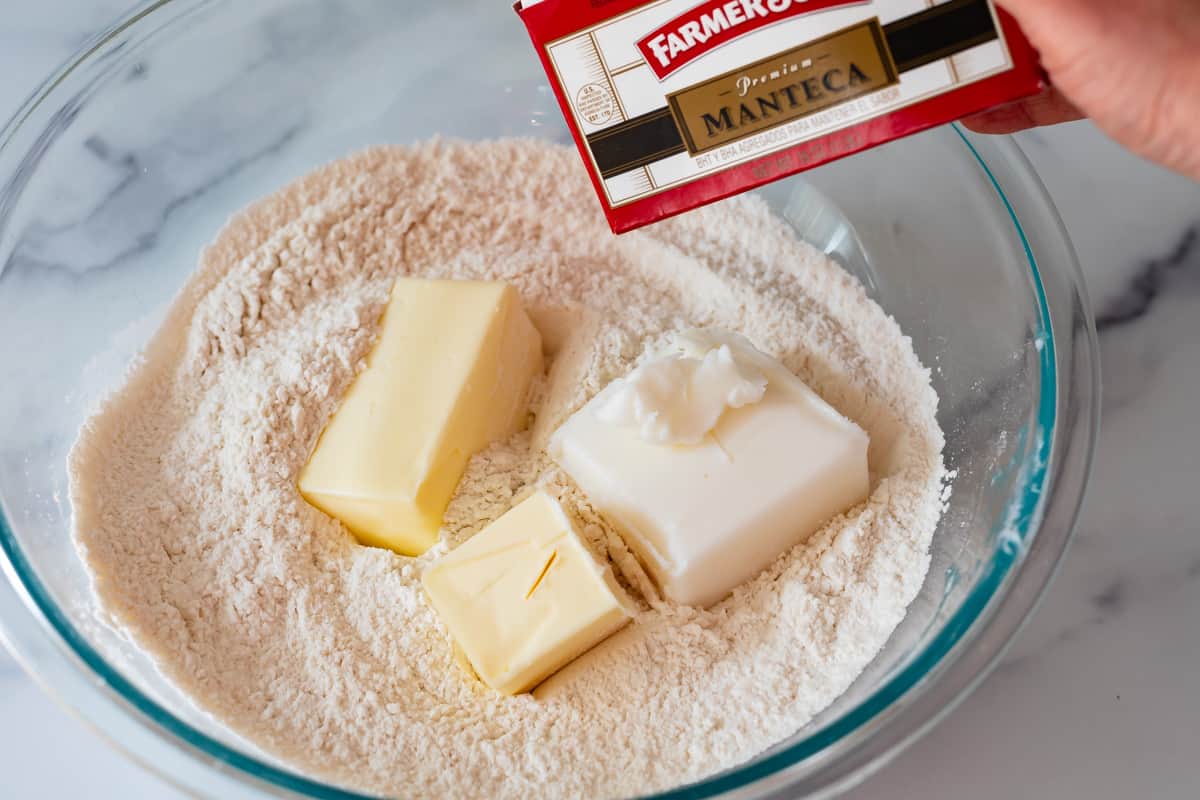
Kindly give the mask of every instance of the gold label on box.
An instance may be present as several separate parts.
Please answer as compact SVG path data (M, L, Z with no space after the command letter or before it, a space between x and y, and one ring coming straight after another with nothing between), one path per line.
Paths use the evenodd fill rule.
M897 84L900 79L878 19L871 19L710 79L669 95L667 101L690 154L694 155L804 117Z

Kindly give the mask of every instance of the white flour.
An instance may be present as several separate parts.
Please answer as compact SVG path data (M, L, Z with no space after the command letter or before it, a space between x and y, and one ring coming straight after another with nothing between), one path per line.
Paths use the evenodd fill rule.
M436 797L619 796L676 786L742 762L793 733L845 690L883 645L923 583L940 506L942 443L929 376L894 322L835 264L796 239L759 199L737 198L616 239L608 233L575 152L527 141L376 149L321 169L234 218L215 241L128 382L85 427L71 457L78 544L106 610L201 707L295 768L338 784L381 793ZM539 449L555 426L671 329L711 325L741 332L787 365L872 435L873 496L707 612L663 604L629 550ZM409 275L506 279L517 286L555 353L528 431L475 457L448 513L443 543L419 560L358 546L339 524L304 503L294 487L298 471L369 347L393 278ZM634 623L528 696L500 697L465 673L419 585L421 567L498 516L535 482L560 496L594 546L644 604Z

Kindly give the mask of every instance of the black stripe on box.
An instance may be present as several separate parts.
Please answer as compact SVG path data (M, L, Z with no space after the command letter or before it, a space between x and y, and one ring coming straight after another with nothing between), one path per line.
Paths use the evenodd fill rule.
M885 38L899 72L903 73L999 38L988 0L952 0L884 26ZM688 151L668 107L663 107L586 136L587 142L602 178L606 179L680 153Z
M675 123L669 108L664 107L590 135L587 140L594 159L604 179L676 154L686 152L686 148Z
M991 10L986 0L952 0L919 13L893 22L884 27L885 38L900 72L909 71L998 38Z

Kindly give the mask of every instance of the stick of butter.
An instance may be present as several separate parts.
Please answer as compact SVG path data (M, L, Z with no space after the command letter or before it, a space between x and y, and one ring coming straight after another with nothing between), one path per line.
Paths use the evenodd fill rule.
M564 423L551 438L549 452L605 516L616 525L670 600L699 607L709 605L765 568L784 551L806 539L833 516L863 501L868 496L867 433L833 409L778 361L757 350L743 337L715 331L693 331L677 335L674 346L624 379L614 381Z
M624 625L630 616L622 591L608 568L602 568L592 557L555 499L539 490L462 545L433 564L423 575L423 585L434 607L482 681L495 690L511 695L527 691Z
M400 279L394 284L376 345L321 436L298 480L299 492L311 504L342 521L363 544L388 548L405 555L419 555L436 541L446 507L471 456L489 444L523 428L531 380L542 369L541 338L529 320L514 289L503 282Z

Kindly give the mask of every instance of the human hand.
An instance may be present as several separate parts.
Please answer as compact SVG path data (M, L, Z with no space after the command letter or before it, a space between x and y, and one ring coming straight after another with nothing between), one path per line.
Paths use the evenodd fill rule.
M1088 117L1125 148L1200 181L1200 0L996 0L1015 17L1041 55L1043 65L1051 77L1052 86L1039 95L972 116L963 121L968 128L983 133L1005 133Z

